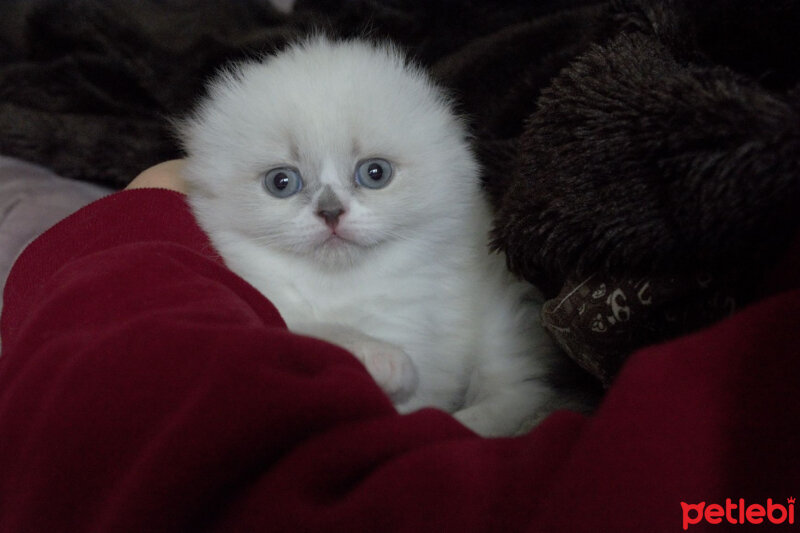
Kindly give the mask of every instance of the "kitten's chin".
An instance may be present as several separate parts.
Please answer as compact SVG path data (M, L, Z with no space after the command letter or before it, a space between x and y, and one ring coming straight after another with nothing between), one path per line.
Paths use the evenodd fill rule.
M367 249L356 244L336 236L333 236L314 248L312 254L315 263L333 269L340 269L352 267L358 263L367 251Z
M316 264L333 269L339 269L352 267L360 261L364 254L368 252L371 246L365 246L354 240L335 234L327 235L314 245L310 251L313 260Z

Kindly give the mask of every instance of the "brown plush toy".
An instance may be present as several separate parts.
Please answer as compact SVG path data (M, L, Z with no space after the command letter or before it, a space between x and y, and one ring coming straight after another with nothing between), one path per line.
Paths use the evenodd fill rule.
M538 96L536 108L525 123L509 166L502 168L497 156L488 158L490 169L510 175L498 197L494 245L508 255L510 269L543 287L550 298L543 309L544 324L567 353L605 384L609 384L627 357L637 348L694 331L727 315L754 298L764 273L775 263L798 228L800 190L800 44L795 35L800 23L800 3L777 2L767 5L745 1L630 1L615 2L599 19L595 43L566 66Z

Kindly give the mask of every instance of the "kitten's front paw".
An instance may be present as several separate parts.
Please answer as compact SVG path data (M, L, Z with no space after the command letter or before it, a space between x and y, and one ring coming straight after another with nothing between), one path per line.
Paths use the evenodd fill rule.
M519 416L507 416L500 413L490 405L479 404L459 410L452 415L463 424L483 437L505 437L527 433L535 425L547 415L547 410L541 410L532 415L530 420L524 419Z
M495 424L492 416L481 409L472 407L459 410L452 415L464 425L480 435L486 437L503 436L502 432L495 428Z
M401 403L410 397L415 392L418 382L417 372L412 360L404 350L392 344L374 340L362 340L350 348L363 363L373 378L395 403Z

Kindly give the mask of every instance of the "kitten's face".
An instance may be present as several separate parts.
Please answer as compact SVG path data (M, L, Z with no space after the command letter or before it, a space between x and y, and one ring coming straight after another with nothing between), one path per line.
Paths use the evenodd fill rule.
M423 74L406 67L397 53L356 42L339 44L318 40L288 50L264 63L248 64L216 82L199 112L182 127L188 156L186 176L191 188L190 197L199 221L211 235L239 235L274 250L297 255L324 266L339 267L353 264L385 243L418 238L463 215L478 194L476 167L465 140L465 133L445 102Z

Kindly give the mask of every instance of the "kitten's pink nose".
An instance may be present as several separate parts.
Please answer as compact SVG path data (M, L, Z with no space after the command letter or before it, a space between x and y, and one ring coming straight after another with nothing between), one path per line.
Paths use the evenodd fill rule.
M332 209L321 209L317 211L317 215L321 217L330 228L335 229L338 224L341 217L344 213L344 209L340 208L336 208Z

